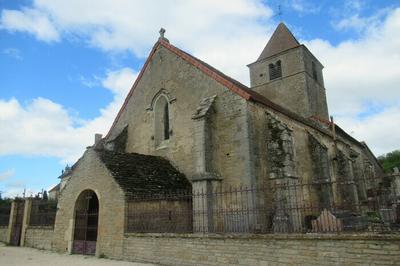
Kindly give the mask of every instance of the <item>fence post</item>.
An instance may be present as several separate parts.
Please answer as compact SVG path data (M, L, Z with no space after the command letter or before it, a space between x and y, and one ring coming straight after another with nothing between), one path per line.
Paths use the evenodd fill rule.
M400 195L400 172L399 168L395 167L393 170L393 181L394 193L396 197L399 197Z
M395 200L392 208L394 209L394 215L393 219L396 223L400 223L400 200L397 199L400 199L400 172L398 167L395 167L393 170L393 177L392 181L393 191L393 198L398 200Z
M15 211L16 205L15 201L12 201L11 203L11 207L9 219L9 222L7 230L6 243L9 244L11 243L12 232L13 226L15 222Z
M32 204L32 200L31 198L27 198L26 200L25 198L25 205L23 218L21 234L21 244L19 245L23 246L25 245L25 241L26 231L29 225L30 220L30 216Z

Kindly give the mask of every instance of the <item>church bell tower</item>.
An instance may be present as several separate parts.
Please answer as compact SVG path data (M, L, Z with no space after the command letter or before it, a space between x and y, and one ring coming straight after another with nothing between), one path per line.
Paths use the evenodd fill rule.
M322 72L323 66L318 60L304 45L300 44L289 30L284 23L280 23L270 39L256 62L249 64L250 73L251 89L259 93L275 103L280 105L293 112L305 117L315 116L329 121L329 116Z

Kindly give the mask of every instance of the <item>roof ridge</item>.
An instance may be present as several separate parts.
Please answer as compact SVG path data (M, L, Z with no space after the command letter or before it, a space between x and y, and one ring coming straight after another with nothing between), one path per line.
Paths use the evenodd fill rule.
M215 68L203 61L188 53L165 41L161 40L160 42L162 46L166 47L166 48L182 58L186 61L190 63L204 73L211 77L219 83L241 96L247 100L251 98L250 88L238 81L232 78Z
M163 39L159 39L153 47L146 61L126 98L113 123L108 133L105 138L108 138L126 105L133 93L153 55L160 46L164 47L212 78L222 85L246 100L250 101L250 100L270 108L295 120L301 123L309 126L325 134L330 134L330 133L316 125L309 119L303 117L275 103L258 93L252 90L248 87L240 82L228 76L222 72L201 60L178 48Z
M134 91L141 78L142 77L145 70L155 52L160 45L160 40L153 45L152 49L149 54L149 55L137 77L125 99L122 106L121 107L108 132L104 139L108 138L111 132L126 106Z

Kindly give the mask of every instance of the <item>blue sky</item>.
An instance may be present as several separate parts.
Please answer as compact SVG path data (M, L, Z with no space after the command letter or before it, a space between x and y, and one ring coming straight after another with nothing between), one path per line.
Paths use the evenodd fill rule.
M393 126L400 118L400 0L311 1L307 0L279 0L263 1L259 0L147 1L112 1L98 0L95 7L92 1L52 1L48 0L26 1L0 1L0 191L7 196L21 195L24 188L30 193L49 188L58 182L57 178L66 164L73 164L93 141L95 133L106 133L153 44L157 40L159 27L165 27L171 43L193 54L248 85L249 79L246 64L253 62L261 51L279 21L283 20L293 32L321 61L325 67L324 73L330 111L338 123L357 139L367 141L374 152L378 155L400 148L400 129Z

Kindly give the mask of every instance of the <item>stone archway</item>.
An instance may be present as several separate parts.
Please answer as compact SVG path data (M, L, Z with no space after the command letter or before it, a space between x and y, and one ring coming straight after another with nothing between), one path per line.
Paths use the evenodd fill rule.
M97 236L98 230L98 223L99 203L98 198L95 192L91 190L84 190L79 196L75 204L75 220L73 240L72 253L90 255L94 255L96 251Z

